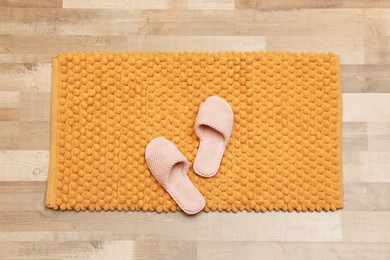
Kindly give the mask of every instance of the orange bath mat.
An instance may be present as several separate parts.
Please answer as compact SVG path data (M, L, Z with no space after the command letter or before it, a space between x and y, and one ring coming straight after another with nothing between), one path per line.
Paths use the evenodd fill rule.
M146 145L154 137L163 136L174 143L190 162L189 177L206 199L205 211L265 211L269 210L296 211L327 211L343 208L342 161L342 100L339 58L332 53L328 54L269 52L179 53L136 53L132 52L110 53L73 53L58 54L53 60L50 166L47 185L46 206L53 209L70 210L118 210L175 211L180 209L149 172L144 156ZM234 126L232 136L217 174L211 178L204 178L194 174L192 168L199 143L194 127L199 105L210 95L220 96L229 102L234 112Z

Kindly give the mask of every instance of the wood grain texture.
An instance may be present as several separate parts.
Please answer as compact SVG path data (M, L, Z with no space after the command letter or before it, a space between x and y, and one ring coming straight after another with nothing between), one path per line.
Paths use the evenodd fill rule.
M61 9L57 8L45 9L34 9L34 10L22 8L17 9L13 8L4 8L0 10L0 32L4 34L22 35L25 34L51 35L95 35L110 36L135 35L139 34L141 18L139 10L125 10L117 9L113 10L101 9ZM11 15L14 16L12 20L6 18Z
M368 148L379 151L390 151L390 137L389 139L390 131L390 122L372 122L368 124L368 132L370 135L368 139Z
M15 259L91 259L116 259L120 260L125 259L129 259L134 253L134 241L120 241L104 242L92 241L90 242L52 242L46 243L16 242L0 242L0 247L2 251L4 259L10 258ZM73 249L70 252L69 249Z
M335 259L365 259L370 260L374 256L379 256L374 259L389 259L385 256L390 253L389 244L361 243L304 243L300 242L296 243L286 242L244 242L240 243L226 242L203 242L198 244L198 259L241 259L256 260L261 258L268 259Z
M0 0L0 258L9 259L276 259L389 259L390 253L390 42L390 2L385 0L275 1L253 0L154 0L150 1L66 0ZM44 207L49 156L51 72L51 57L57 52L72 50L133 50L206 51L229 50L242 50L333 51L341 57L344 110L343 125L343 168L345 208L336 212L322 213L284 213L278 212L229 214L225 213L202 213L194 217L188 217L180 213L161 214L138 212L55 212Z
M357 93L348 93L343 95L344 110L343 113L343 121L346 122L390 122L390 93L367 93L363 94Z
M33 1L25 0L0 0L0 6L8 7L25 8L47 8L58 7L58 8L62 7L62 0L37 0Z
M49 151L47 150L42 151L38 150L1 150L0 153L0 181L46 181L47 177L48 166L49 160Z
M271 1L259 0L235 0L236 8L241 9L265 9L263 10L272 9L294 9L298 8L302 9L309 8L319 8L323 9L338 8L361 8L384 7L382 8L390 7L390 3L385 0L376 0L372 1L368 0L356 0L358 1L350 0L341 0L319 1L303 0L286 2L282 0Z
M132 1L134 0L115 1L105 0L89 0L85 1L69 0L65 0L63 3L63 8L88 9L167 9L169 0L154 0L148 1L138 0Z
M390 65L343 65L342 67L342 71L343 93L386 93L390 92Z
M20 96L25 95L30 92L45 92L50 93L51 89L51 64L47 63L0 63L0 93L5 92L10 93L14 93L14 95L19 95L19 103L20 101ZM23 94L19 93L23 90Z
M383 243L383 242L390 243L390 213L387 211L374 212L370 211L359 211L357 212L344 212L342 219L343 233L343 241L354 242L372 242Z
M217 260L230 259L237 259L256 260L261 258L268 259L294 259L298 260L303 259L364 259L368 260L375 259L381 259L385 260L390 253L390 244L360 243L304 243L300 242L296 243L286 242L288 243L264 242L204 242L198 243L198 259L202 260L213 259Z
M187 9L220 9L227 10L234 9L235 5L233 0L214 0L216 1L208 0L181 0L177 1L171 0L153 0L149 1L135 0L114 1L104 0L90 0L81 2L76 0L63 0L63 8L74 8L81 9L85 8L90 9L90 8L97 9L95 8L117 9L153 9L153 10L174 8Z

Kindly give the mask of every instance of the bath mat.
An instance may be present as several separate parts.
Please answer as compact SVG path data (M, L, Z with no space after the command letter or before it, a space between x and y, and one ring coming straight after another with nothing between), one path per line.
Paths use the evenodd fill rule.
M308 211L335 210L343 207L342 162L342 102L339 58L331 53L247 52L192 53L188 52L106 52L71 52L57 55L53 59L50 165L47 186L46 207L63 210L136 210L164 212L181 210L149 172L144 156L147 143L155 137L163 136L174 143L183 152L190 163L189 177L206 199L205 211L294 211ZM226 150L218 173L213 178L205 178L195 175L192 168L199 143L194 127L199 105L208 97L213 95L220 96L229 102L234 112L234 127L230 142Z

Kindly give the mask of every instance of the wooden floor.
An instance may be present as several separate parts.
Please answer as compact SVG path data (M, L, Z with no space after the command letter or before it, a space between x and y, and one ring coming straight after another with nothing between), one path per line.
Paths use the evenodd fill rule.
M390 0L330 0L326 1L238 0L123 0L119 1L99 0L0 0L0 258L11 259L250 259L390 259ZM280 212L260 213L202 213L194 217L187 217L182 214L161 214L138 212L103 212L97 213L55 212L44 207L45 183L48 171L51 70L50 57L58 51L76 50L266 50L333 51L341 56L344 106L344 165L345 209L329 213L284 213Z

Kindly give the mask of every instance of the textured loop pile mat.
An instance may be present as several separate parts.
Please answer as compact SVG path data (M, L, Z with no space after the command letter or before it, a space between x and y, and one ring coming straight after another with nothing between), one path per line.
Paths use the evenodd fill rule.
M295 211L308 211L335 210L343 207L342 162L342 102L339 58L331 53L242 52L198 53L181 52L177 53L158 52L152 53L135 52L107 53L72 52L58 55L53 58L53 69L50 166L47 188L46 207L63 210L114 210L175 211L180 209L149 172L144 157L145 147L152 138L162 136L172 141L187 158L190 163L189 177L208 202L204 211L265 211L270 210ZM234 126L231 140L225 153L219 172L213 178L204 178L194 174L192 167L199 143L194 127L199 105L210 95L220 96L229 102L234 112Z

